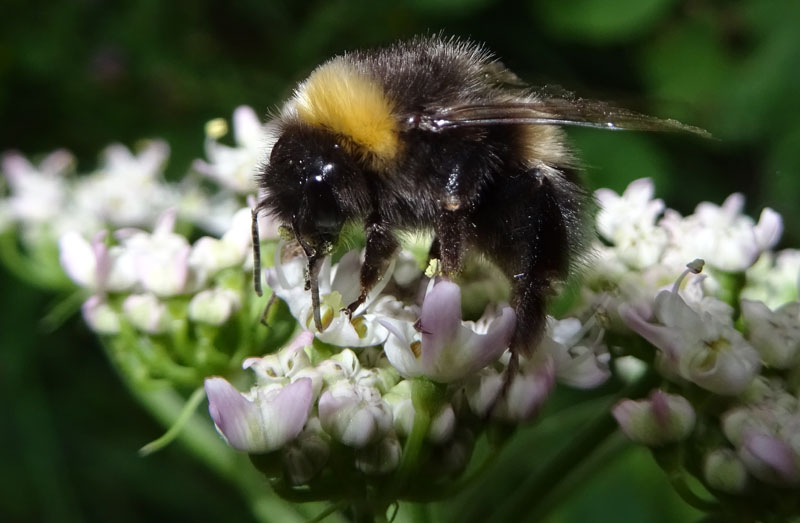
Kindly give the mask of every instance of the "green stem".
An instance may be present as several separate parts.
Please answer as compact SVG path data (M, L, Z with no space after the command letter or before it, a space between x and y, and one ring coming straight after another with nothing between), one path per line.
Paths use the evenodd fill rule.
M552 492L561 486L566 479L570 478L574 485L581 483L571 476L578 466L597 450L601 444L617 430L617 424L607 407L559 452L535 474L519 486L492 515L491 521L515 521L528 518L533 511L539 515L538 521L548 512L544 506ZM618 396L622 398L638 398L650 390L656 383L658 379L654 372L649 372L638 381L625 389Z
M237 453L226 445L207 420L198 415L193 415L186 421L178 439L188 451L220 477L238 487L250 503L252 511L257 520L266 523L277 521L293 523L301 523L309 518L311 514L279 498L272 492L263 476L248 463L246 455ZM122 380L130 392L149 413L165 427L171 427L185 410L186 401L182 395L169 386L145 386L133 376L127 374L123 368L118 367Z
M138 451L143 458L167 446L179 436L182 430L194 414L198 406L205 398L204 387L198 387L186 402L182 411L167 432L160 437L144 446Z

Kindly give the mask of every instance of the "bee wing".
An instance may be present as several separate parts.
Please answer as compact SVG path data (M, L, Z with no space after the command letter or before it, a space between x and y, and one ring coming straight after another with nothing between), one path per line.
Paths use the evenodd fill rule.
M705 137L711 137L710 133L703 129L681 123L676 120L656 118L625 109L611 106L603 102L574 98L535 98L530 100L496 103L459 105L450 107L431 113L420 115L415 123L418 128L434 132L439 132L455 128L497 125L542 125L577 126L611 130L657 131L686 132Z

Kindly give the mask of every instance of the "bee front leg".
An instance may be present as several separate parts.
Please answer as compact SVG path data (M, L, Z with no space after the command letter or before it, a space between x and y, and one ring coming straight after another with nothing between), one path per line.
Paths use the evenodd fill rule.
M393 232L380 219L376 218L369 221L365 227L366 237L365 259L360 272L360 284L361 290L357 299L346 307L345 312L351 316L360 305L364 303L370 291L384 274L390 261L400 246Z

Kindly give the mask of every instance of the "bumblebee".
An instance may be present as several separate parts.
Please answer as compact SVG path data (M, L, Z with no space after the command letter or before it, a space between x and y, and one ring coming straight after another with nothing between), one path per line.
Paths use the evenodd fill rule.
M591 199L581 184L576 156L567 144L561 126L581 126L608 129L687 131L703 135L705 131L673 121L655 118L566 94L553 95L528 87L479 44L429 35L376 50L359 51L335 57L316 68L296 89L274 122L276 140L257 180L263 196L254 210L254 248L258 251L256 217L265 210L286 227L304 250L308 263L306 288L311 292L316 328L321 331L317 277L322 261L336 243L343 226L350 221L363 224L366 237L365 257L360 273L360 297L346 308L351 314L363 302L399 248L398 232L428 230L435 233L430 256L439 260L442 272L448 276L459 274L467 249L475 250L495 263L510 280L517 325L510 346L514 355L531 353L543 331L547 303L556 283L564 281L584 251ZM260 295L260 271L256 262L255 282Z

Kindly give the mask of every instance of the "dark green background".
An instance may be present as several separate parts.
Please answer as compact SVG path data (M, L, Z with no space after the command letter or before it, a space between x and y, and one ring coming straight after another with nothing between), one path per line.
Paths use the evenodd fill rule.
M687 213L702 199L718 201L735 190L746 193L751 214L767 204L782 213L787 223L786 245L797 245L800 186L800 31L800 3L790 0L619 0L536 0L505 2L499 0L327 1L119 1L81 0L57 2L4 0L0 25L0 149L17 149L33 157L63 146L77 154L81 172L91 171L101 148L115 140L131 145L143 137L164 137L173 148L167 176L178 180L193 159L202 155L203 123L246 103L265 115L321 60L347 49L384 44L414 34L440 31L486 42L519 76L535 84L555 84L578 93L707 128L719 139L712 142L688 136L570 131L587 165L589 185L622 188L633 178L655 177L658 193L671 206ZM133 403L104 359L96 341L76 317L55 333L43 331L39 319L58 297L24 286L0 271L0 389L4 413L0 423L0 521L144 521L156 517L177 521L250 521L243 500L176 447L146 459L136 457L138 447L160 433L159 427ZM644 451L632 449L602 469L551 521L683 521L687 516ZM513 450L516 463L536 463L551 452L546 442ZM524 469L509 468L507 483L493 484L494 497L524 478ZM438 515L458 514L453 505L443 505Z

